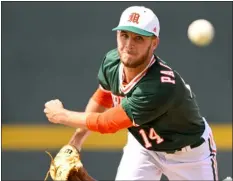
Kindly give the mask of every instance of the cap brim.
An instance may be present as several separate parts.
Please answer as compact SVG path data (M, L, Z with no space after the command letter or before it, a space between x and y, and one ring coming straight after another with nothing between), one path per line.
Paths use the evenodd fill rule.
M117 27L112 29L112 31L122 30L127 31L128 31L138 34L145 36L153 36L154 34L139 28L131 26L119 26Z

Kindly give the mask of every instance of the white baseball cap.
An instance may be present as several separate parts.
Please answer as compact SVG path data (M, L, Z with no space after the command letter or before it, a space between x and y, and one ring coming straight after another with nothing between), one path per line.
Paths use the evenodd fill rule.
M157 17L152 10L143 6L132 6L123 11L123 12L121 16L120 21L117 27L111 30L115 31L118 30L123 30L132 32L145 36L152 36L154 35L158 37L159 35L160 29L160 25L159 21Z

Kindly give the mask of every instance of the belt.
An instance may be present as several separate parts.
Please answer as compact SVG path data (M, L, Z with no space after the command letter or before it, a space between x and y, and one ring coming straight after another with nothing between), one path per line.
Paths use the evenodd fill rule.
M198 147L199 146L205 142L205 139L201 137L196 143L186 146L185 147L174 150L169 151L165 151L165 152L170 154L174 153L178 151L182 151L182 149L188 147L188 146L192 149Z

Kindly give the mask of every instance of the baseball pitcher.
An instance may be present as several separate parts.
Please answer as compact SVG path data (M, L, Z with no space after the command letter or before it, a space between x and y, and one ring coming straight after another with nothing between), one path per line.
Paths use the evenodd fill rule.
M78 156L83 142L91 131L99 132L103 134L107 134L114 133L122 129L128 129L128 140L123 150L124 153L117 171L116 180L160 180L162 175L166 175L169 180L218 180L218 175L216 157L216 148L211 129L208 123L201 114L193 92L190 86L186 83L178 72L155 54L157 48L159 44L160 23L157 17L152 10L142 6L133 6L128 8L122 13L119 24L113 31L116 31L117 37L117 48L106 53L103 59L98 72L99 87L90 99L85 112L77 112L65 109L60 100L51 100L46 103L44 111L49 121L53 123L61 124L75 128L79 128L70 140L69 144L62 148L51 165L50 173L54 180L59 179L67 180L71 170L78 171L83 168L79 156ZM71 154L76 153L75 159ZM69 149L72 151L70 155ZM58 171L54 173L54 169Z

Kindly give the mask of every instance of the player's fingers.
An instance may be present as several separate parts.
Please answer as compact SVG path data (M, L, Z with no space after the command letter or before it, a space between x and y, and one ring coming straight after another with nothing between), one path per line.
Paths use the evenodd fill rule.
M53 123L52 119L50 118L48 118L49 121Z
M54 103L58 105L62 104L62 103L59 99L55 99L54 102Z
M47 113L45 114L49 113L49 109L45 108L44 111L44 113Z
M56 104L58 104L53 100L50 101L46 103L45 104L45 108L48 108Z
M51 122L53 122L52 119L52 115L50 114L46 114L47 119Z
M50 101L53 103L57 103L60 102L59 99L55 99Z
M49 101L45 103L45 107L47 107L52 104L50 103L53 103L53 100Z
M57 99L53 100L52 100L45 103L45 106L46 108L54 105L62 105L61 101Z
M50 122L53 123L57 123L57 120L55 118L54 119L52 115L48 115L48 117L47 117Z

